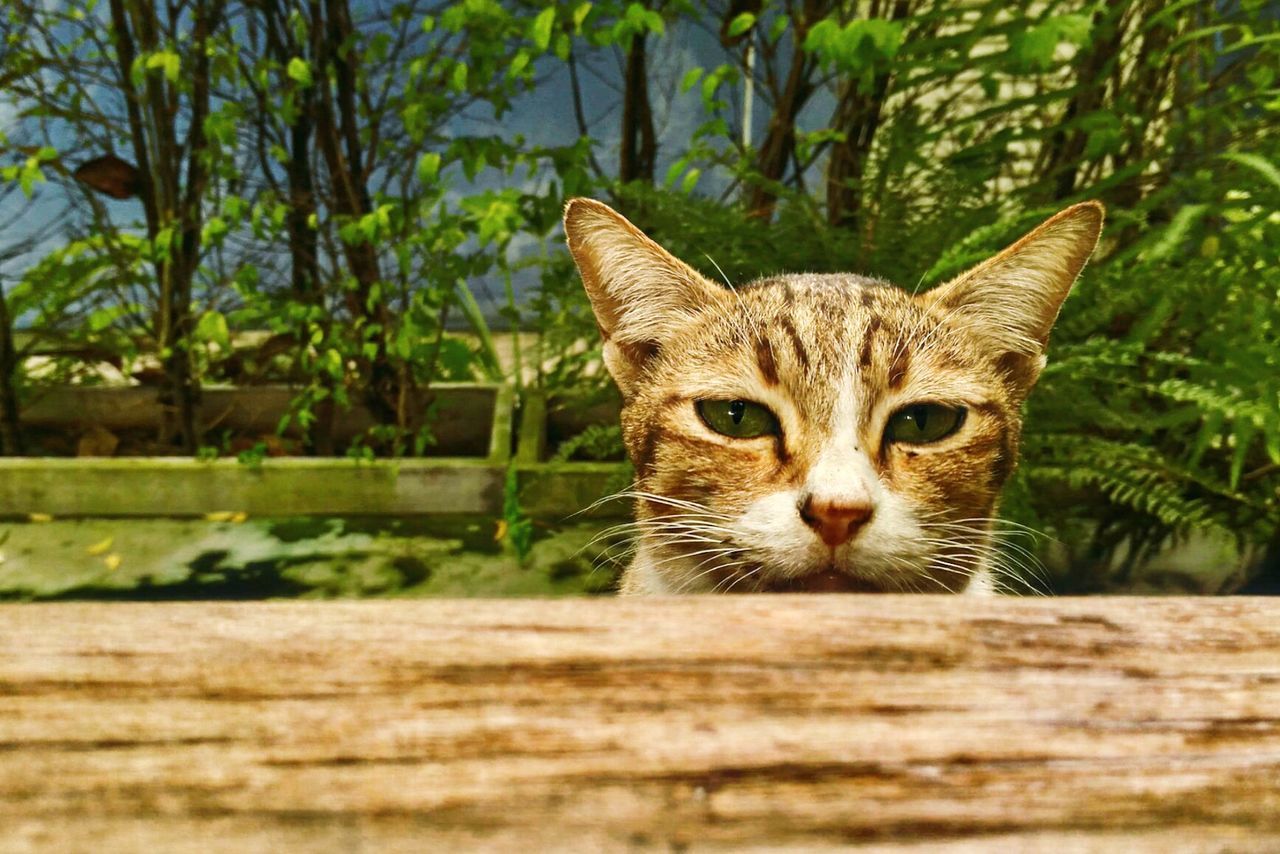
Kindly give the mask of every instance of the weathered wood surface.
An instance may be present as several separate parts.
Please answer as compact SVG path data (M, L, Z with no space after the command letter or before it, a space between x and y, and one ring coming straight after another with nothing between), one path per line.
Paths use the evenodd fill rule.
M774 597L613 600L8 605L0 608L0 850L114 851L675 850L819 849L861 843L888 850L1143 851L1280 851L1280 601L1248 599L981 600L927 597Z

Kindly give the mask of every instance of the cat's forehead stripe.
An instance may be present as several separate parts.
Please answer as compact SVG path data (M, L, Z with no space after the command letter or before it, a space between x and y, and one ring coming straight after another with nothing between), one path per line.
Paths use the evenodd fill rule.
M910 293L883 282L850 275L798 274L759 280L736 290L735 298L709 306L698 326L662 362L665 379L687 387L696 378L702 394L713 393L727 397L748 396L778 405L778 394L801 412L803 420L815 424L830 424L835 406L827 390L855 387L866 420L875 417L875 403L887 394L955 398L971 397L974 371L982 367L989 378L1005 385L1002 371L989 370L995 355L987 356L947 320ZM690 359L711 370L710 374L689 373ZM718 377L715 390L707 384L708 377Z
M772 386L779 383L778 371L771 343L767 337L761 336L757 342L756 355L761 374L767 384Z
M911 358L910 351L905 341L901 341L895 348L888 373L888 385L890 389L897 390L902 386L910 366Z
M859 365L862 370L865 370L871 366L872 360L872 350L876 337L876 333L880 330L882 320L877 316L873 316L869 322L866 332L864 333L862 345L859 358Z
M784 315L779 322L784 333L789 337L797 361L803 370L808 371L811 365L809 353L791 319ZM789 286L786 293L790 293Z

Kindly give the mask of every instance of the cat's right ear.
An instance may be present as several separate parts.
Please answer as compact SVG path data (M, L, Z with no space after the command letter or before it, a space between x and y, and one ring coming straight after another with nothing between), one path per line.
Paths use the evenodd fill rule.
M629 395L646 364L656 355L666 338L707 306L727 297L728 292L710 282L653 241L620 214L603 203L579 197L568 202L563 220L568 246L581 275L603 337L605 364L624 395Z
M1060 308L1098 241L1104 218L1104 207L1097 201L1087 201L1069 207L1050 218L1002 252L917 299L925 304L935 306L948 322L963 324L979 337L999 356L1002 369L1028 391L1045 365L1045 349Z

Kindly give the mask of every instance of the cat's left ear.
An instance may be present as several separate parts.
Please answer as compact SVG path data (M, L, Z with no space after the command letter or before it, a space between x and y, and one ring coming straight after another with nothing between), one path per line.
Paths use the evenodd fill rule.
M630 394L648 362L658 353L665 339L675 334L682 324L728 296L728 292L712 283L657 244L624 217L603 203L578 197L566 205L564 224L568 245L583 281L604 340L604 363L625 396Z
M947 283L923 295L920 299L970 328L997 349L1004 367L1027 388L1033 385L1044 365L1049 333L1072 286L1096 246L1104 218L1104 207L1100 202L1090 201L1074 205L1056 214L1002 252Z

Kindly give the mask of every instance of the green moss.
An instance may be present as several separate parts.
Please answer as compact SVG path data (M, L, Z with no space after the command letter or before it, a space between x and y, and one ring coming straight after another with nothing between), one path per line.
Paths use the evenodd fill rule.
M239 523L164 519L88 519L0 525L0 600L80 599L145 600L373 597L388 596L557 596L599 592L610 588L614 575L608 567L600 568L604 547L590 544L600 525L579 525L563 529L540 528L527 561L503 551L494 538L497 519L482 517L301 517L285 519L249 519Z

